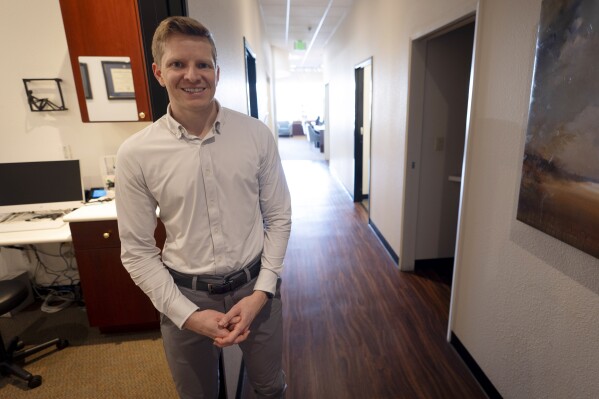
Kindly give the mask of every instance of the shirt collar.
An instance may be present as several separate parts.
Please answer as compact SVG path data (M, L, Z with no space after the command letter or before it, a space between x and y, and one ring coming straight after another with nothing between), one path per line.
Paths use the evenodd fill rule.
M168 130L178 139L184 138L194 140L198 140L200 139L196 136L189 134L185 128L176 120L172 117L171 106L170 102L167 107L167 111L164 117L165 118ZM215 100L218 109L217 112L217 116L214 123L212 131L215 134L221 135L221 122L223 118L222 107L216 98ZM205 138L211 135L209 133Z

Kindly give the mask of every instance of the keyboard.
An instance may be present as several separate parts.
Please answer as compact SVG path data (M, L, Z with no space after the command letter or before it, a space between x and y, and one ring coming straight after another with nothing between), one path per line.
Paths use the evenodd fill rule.
M60 218L53 219L51 218L35 218L28 220L10 220L0 223L0 233L17 232L23 231L38 230L56 229L62 227L67 223Z

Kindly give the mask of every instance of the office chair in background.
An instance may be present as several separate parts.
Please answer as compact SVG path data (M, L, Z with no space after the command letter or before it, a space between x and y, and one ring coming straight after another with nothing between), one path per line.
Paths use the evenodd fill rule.
M315 130L315 129L312 124L308 123L307 126L308 126L309 134L309 141L313 143L314 147L319 148L320 148L320 142L321 136L319 132Z
M60 350L68 346L67 340L57 338L31 348L24 349L24 343L17 337L13 338L6 347L0 332L0 374L5 375L14 375L26 381L29 388L36 388L42 384L42 377L38 375L32 375L14 362L55 345ZM23 303L27 297L29 292L27 287L21 281L15 280L0 281L0 316L13 310Z

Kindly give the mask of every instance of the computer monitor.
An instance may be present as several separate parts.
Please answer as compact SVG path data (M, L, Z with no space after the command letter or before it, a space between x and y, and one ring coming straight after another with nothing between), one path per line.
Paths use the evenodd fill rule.
M71 209L80 207L84 201L84 192L81 179L79 160L60 160L53 161L0 163L0 213L23 212L42 212Z

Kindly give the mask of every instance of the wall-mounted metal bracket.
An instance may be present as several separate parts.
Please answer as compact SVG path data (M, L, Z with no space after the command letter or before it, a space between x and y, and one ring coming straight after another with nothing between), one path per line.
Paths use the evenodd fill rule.
M60 83L62 80L58 78L39 78L37 79L23 79L23 81L29 105L32 112L64 111L68 109L65 106ZM60 100L60 105L58 105L49 98L55 99L53 100L56 101ZM34 95L34 90L38 95L39 96ZM43 95L47 95L44 97L40 97Z

